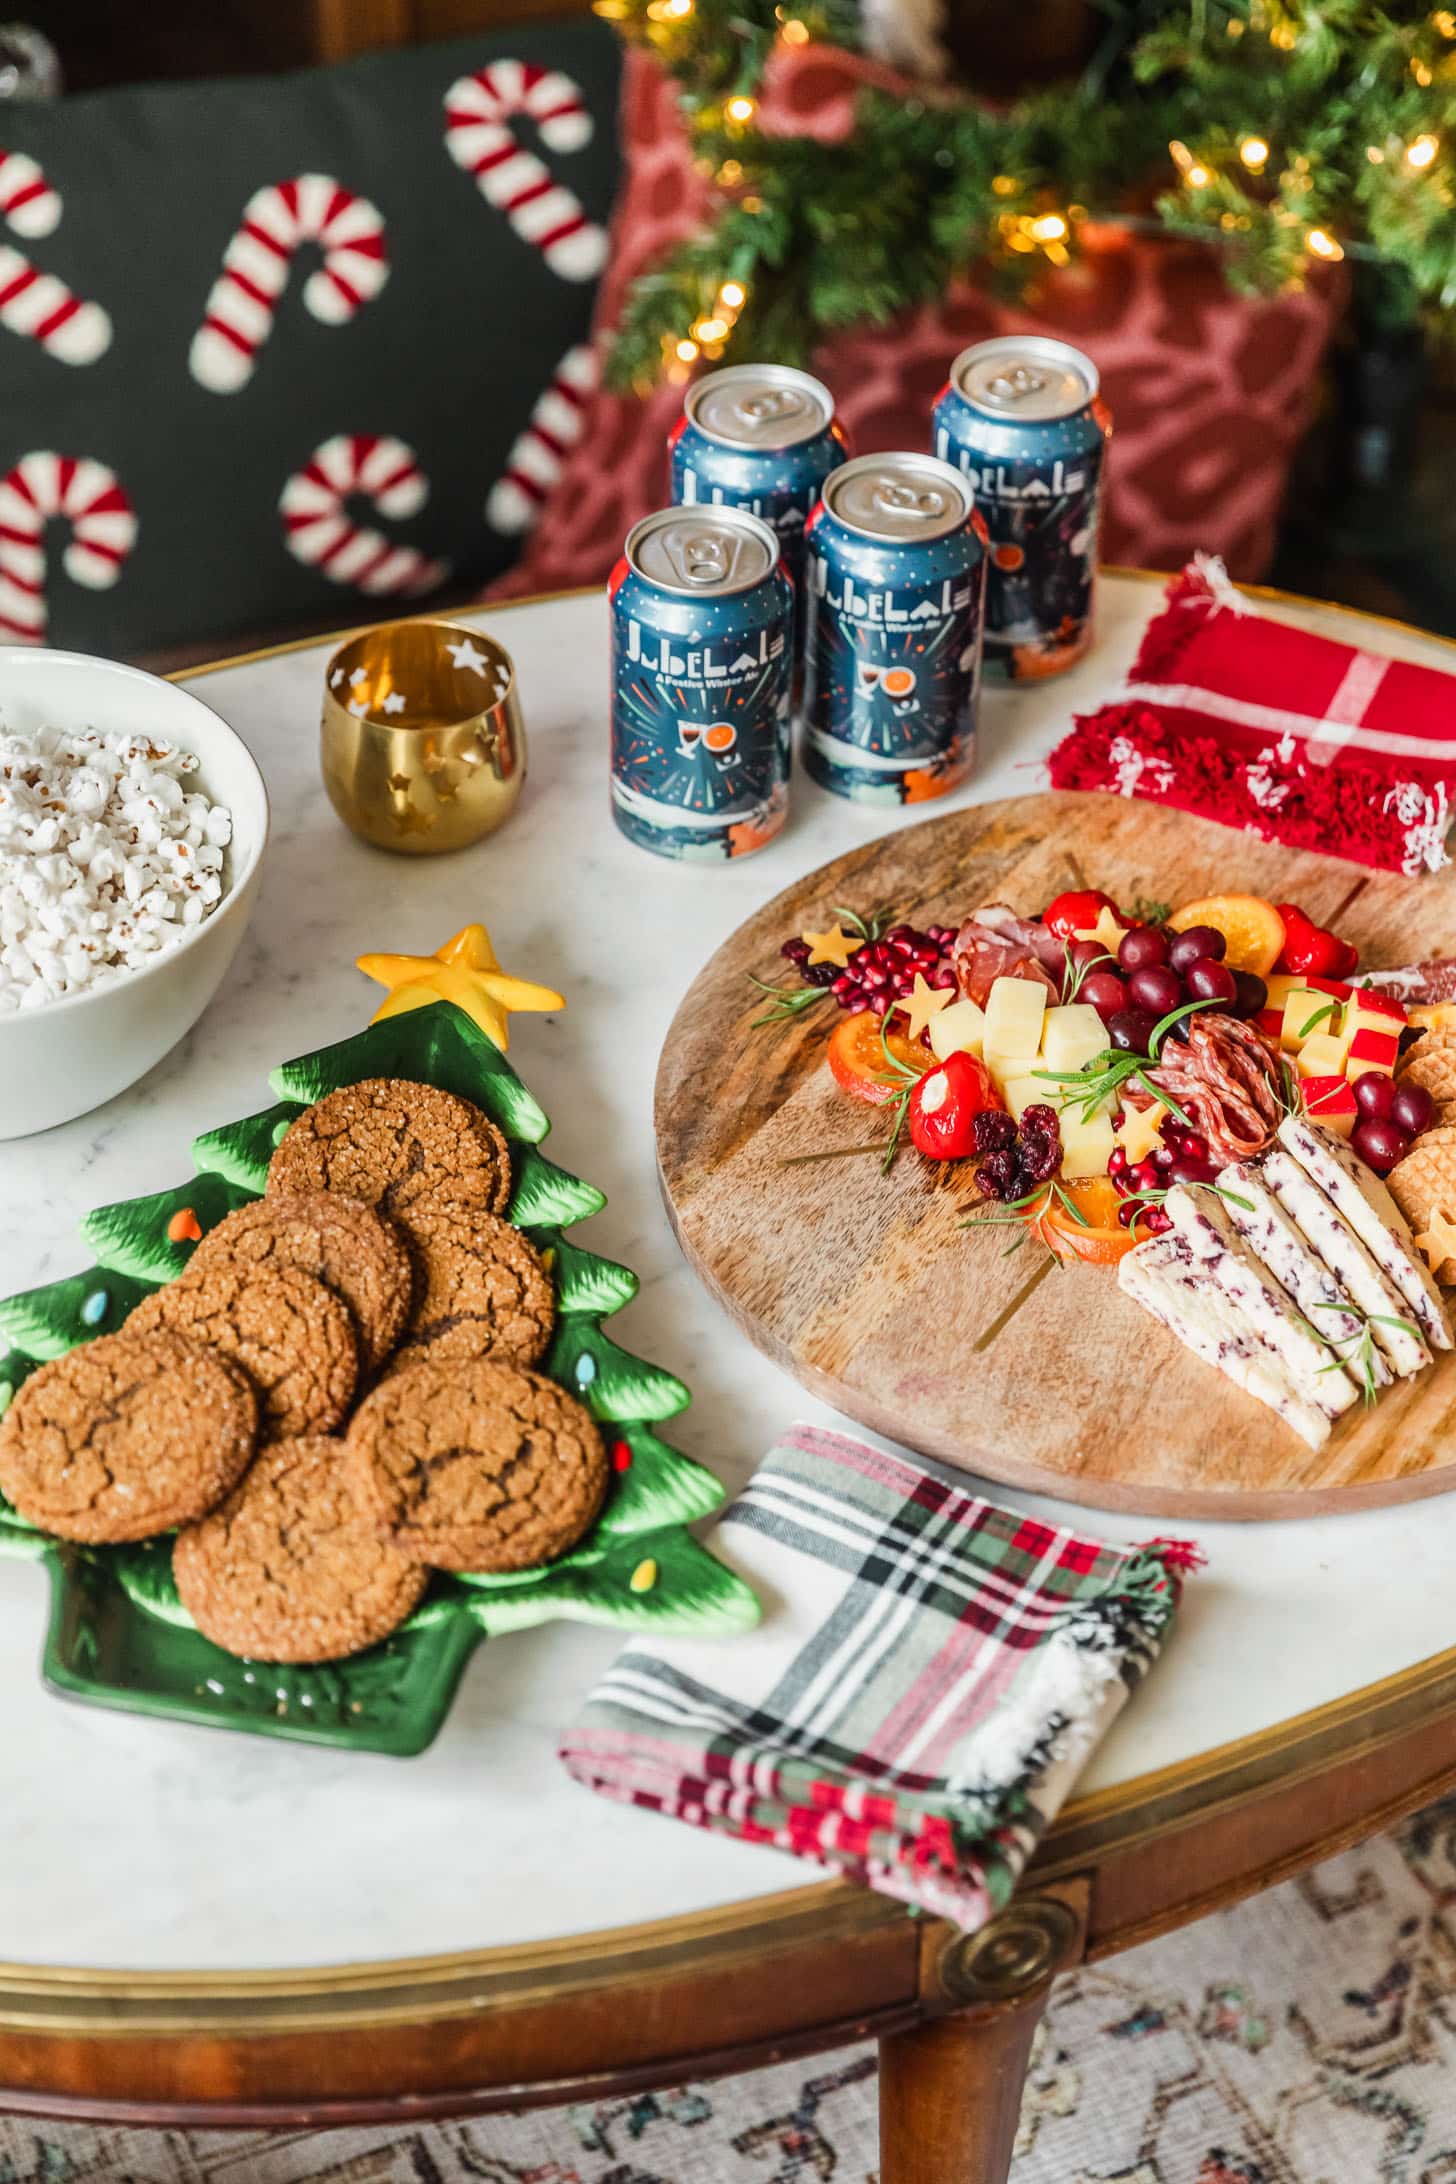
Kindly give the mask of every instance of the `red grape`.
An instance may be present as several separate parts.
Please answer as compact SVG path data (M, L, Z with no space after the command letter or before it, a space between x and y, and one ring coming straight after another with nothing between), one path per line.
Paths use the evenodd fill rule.
M1098 970L1090 973L1083 982L1078 998L1087 1002L1106 1020L1112 1014L1126 1006L1128 995L1127 986L1117 974L1109 970Z
M1147 1054L1149 1050L1148 1043L1158 1020L1152 1012L1144 1008L1128 1007L1116 1011L1104 1019L1111 1045L1123 1052Z
M1166 964L1169 956L1169 937L1161 928L1149 926L1133 929L1124 934L1117 952L1118 963L1122 969L1130 973L1144 968Z
M1435 1109L1430 1093L1416 1084L1405 1084L1396 1088L1389 1118L1413 1136L1418 1136L1429 1127ZM1367 1077L1374 1072L1365 1072Z
M1156 1019L1179 1007L1184 999L1182 984L1177 974L1165 963L1136 968L1128 981L1128 990L1135 1005L1150 1010Z
M1089 939L1074 939L1064 942L1068 959L1074 966L1081 967L1100 962L1110 962L1109 952L1101 941Z
M1223 963L1208 957L1200 957L1191 963L1183 974L1190 998L1201 1000L1210 1000L1227 1004L1235 1001L1237 989L1234 973Z
M1170 1172L1171 1180L1178 1184L1188 1184L1211 1183L1216 1179L1216 1171L1210 1162L1182 1156L1174 1160Z
M1239 1018L1248 1019L1258 1015L1268 1004L1268 989L1265 981L1254 974L1240 970L1235 972L1236 992L1234 1003L1234 1012Z
M1192 964L1202 959L1221 961L1226 953L1226 937L1215 928L1200 925L1191 927L1175 935L1171 943L1169 957L1174 969L1184 975Z
M1393 1118L1396 1098L1396 1090L1392 1080L1376 1070L1367 1070L1356 1079L1353 1088L1355 1102L1361 1116L1377 1122Z
M1409 1137L1393 1121L1367 1119L1357 1123L1350 1142L1357 1155L1379 1174L1386 1174L1402 1159L1409 1148Z

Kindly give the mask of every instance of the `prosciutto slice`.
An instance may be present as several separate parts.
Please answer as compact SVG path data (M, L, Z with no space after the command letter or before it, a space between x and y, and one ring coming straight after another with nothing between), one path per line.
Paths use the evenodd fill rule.
M1005 905L991 904L977 909L959 931L952 947L952 960L962 995L983 1008L997 977L1017 977L1041 983L1054 1001L1058 998L1065 961L1064 943L1038 923L1022 918Z

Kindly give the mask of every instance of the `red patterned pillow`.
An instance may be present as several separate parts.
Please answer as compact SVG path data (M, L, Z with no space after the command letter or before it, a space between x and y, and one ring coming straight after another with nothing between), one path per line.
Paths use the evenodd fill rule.
M1322 278L1303 295L1251 301L1227 289L1212 251L1203 246L1106 227L1087 232L1084 260L1050 279L1039 311L1018 310L965 288L892 328L846 336L817 359L858 452L928 445L929 409L956 351L974 341L1007 332L1049 332L1074 341L1095 359L1114 420L1101 548L1107 562L1175 570L1200 549L1221 555L1235 577L1256 579L1268 565L1290 462L1309 415L1318 370L1342 298L1339 279ZM681 407L681 389L660 388L646 400L599 391L580 441L561 463L521 560L492 596L566 588L604 580L634 519L667 499L665 436ZM627 288L641 269L703 221L710 187L693 169L670 83L647 56L632 52L624 75L622 148L626 166L597 313L598 337L615 323ZM838 136L851 118L846 86L864 75L867 64L813 48L779 69L760 106L765 126Z

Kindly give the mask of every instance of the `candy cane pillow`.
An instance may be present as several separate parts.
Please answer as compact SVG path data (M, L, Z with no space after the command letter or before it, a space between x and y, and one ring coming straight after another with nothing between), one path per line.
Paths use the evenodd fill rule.
M596 375L589 333L617 177L618 40L590 17L382 54L284 78L154 86L0 111L0 644L46 642L132 657L182 643L243 641L358 619L369 604L466 597L509 566L579 434Z

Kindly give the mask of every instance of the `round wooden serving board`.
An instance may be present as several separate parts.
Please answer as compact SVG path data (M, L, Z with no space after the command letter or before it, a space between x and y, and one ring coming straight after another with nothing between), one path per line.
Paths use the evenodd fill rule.
M1140 896L1174 903L1232 889L1297 902L1356 941L1372 967L1456 952L1456 885L1449 874L1412 881L1285 849L1149 803L1089 795L1045 794L965 809L889 835L827 865L778 896L719 950L690 989L667 1035L655 1088L658 1161L667 1208L688 1260L750 1338L819 1397L885 1435L992 1479L1108 1509L1211 1518L1275 1518L1381 1505L1456 1487L1456 1351L1347 1416L1318 1454L1119 1292L1114 1269L1056 1268L1034 1242L1005 1257L1006 1228L968 1234L958 1224L983 1201L964 1165L935 1166L907 1147L887 1176L872 1155L805 1162L798 1156L883 1138L884 1118L839 1093L823 1058L838 1011L830 1000L776 1027L749 1028L764 1003L749 979L785 977L783 939L831 922L835 904L949 925L990 901L1033 915L1067 886L1096 885L1128 904Z

